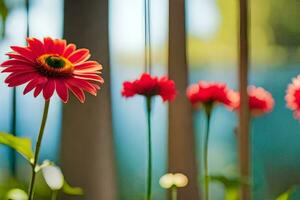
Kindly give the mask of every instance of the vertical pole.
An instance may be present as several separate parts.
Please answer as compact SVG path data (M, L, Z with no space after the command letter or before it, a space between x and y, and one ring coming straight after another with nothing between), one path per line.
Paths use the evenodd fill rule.
M178 191L178 199L195 200L201 199L200 198L198 187L198 179L196 159L195 148L195 140L193 132L193 127L192 108L186 97L185 93L188 83L188 69L186 51L186 42L185 19L185 0L169 0L169 56L168 65L169 77L176 82L176 85L178 93L176 98L173 102L169 104L169 156L169 171L174 173L179 172L186 174L189 178L189 182L188 186Z
M151 74L152 63L152 59L151 42L151 4L150 0L145 0L144 3L144 41L145 47L144 51L145 67L144 71L150 74Z
M117 196L115 176L115 161L113 144L112 121L110 78L109 49L109 5L108 0L65 0L64 13L64 36L69 42L73 42L79 47L83 48L85 47L90 49L92 54L92 59L100 62L103 66L103 77L106 81L96 97L87 94L86 102L82 104L72 97L68 103L64 105L63 112L62 144L61 149L62 164L65 175L73 185L77 185L83 187L85 194L83 197L71 197L69 196L62 199L116 200Z
M17 134L17 122L16 118L17 114L17 91L15 86L12 90L12 120L11 129L12 135L16 136ZM14 151L16 150L11 150L11 172L14 177L17 175L17 153ZM26 19L26 37L29 37L29 7L30 3L29 0L25 0Z
M248 96L247 91L248 81L249 59L249 39L248 32L249 34L248 25L248 0L239 0L240 5L239 14L240 18L239 19L239 80L240 100L239 123L239 154L240 168L241 178L248 180L245 182L248 182L250 175L250 156L249 123L249 119ZM250 194L250 189L248 183L243 183L241 189L241 200L249 200L251 195Z
M29 37L30 33L30 18L29 20L30 16L30 0L25 0L26 15L26 37Z

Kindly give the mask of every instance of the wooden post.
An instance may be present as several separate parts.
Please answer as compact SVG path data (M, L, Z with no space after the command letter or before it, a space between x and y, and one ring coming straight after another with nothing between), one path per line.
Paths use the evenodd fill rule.
M195 140L193 132L193 127L192 108L186 97L185 93L188 83L188 69L186 53L186 43L185 20L185 0L171 0L169 3L169 61L168 65L169 77L175 81L176 83L178 94L174 102L171 103L169 107L169 172L180 172L186 174L189 179L189 183L187 187L179 190L178 199L195 200L199 200L198 180L196 159L195 150Z
M108 0L65 0L64 31L64 37L70 42L74 42L79 47L85 47L90 49L92 54L92 59L100 62L103 66L103 75L105 82L96 98L87 94L86 103L82 104L78 102L75 98L71 98L70 102L64 106L63 113L62 150L61 154L63 170L67 179L71 184L83 187L86 196L79 198L74 196L74 199L93 199L114 200L117 198L116 193L115 172L112 129L110 82L109 49L108 46ZM63 199L73 199L73 197L68 196Z
M248 183L250 176L250 156L249 123L249 119L248 96L247 91L248 81L249 59L249 42L248 31L249 33L248 26L248 0L240 0L240 13L239 26L240 30L239 41L239 87L241 99L241 104L239 114L239 153L240 169L241 177L246 179ZM250 200L251 197L249 185L247 183L243 183L241 189L241 200Z

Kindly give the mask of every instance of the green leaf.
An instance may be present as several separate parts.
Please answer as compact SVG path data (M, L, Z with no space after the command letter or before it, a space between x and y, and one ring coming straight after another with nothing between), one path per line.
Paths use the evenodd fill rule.
M6 5L5 0L0 0L0 14L2 23L2 27L1 34L3 38L5 35L5 29L6 25L5 27L7 17L8 15L8 7Z
M33 162L34 158L34 154L32 150L32 144L30 139L26 138L17 137L6 133L0 132L0 144L3 144L8 146L12 148L22 155L25 158L31 163Z
M238 199L239 195L239 188L237 187L235 188L225 188L225 200L238 200L239 198Z
M295 188L293 187L287 190L287 191L283 193L278 197L277 196L276 200L289 200L291 196L294 191Z
M241 185L242 181L238 178L228 178L222 175L212 175L208 177L210 178L209 179L213 182L218 182L222 184L226 187L239 187Z
M64 182L63 189L62 189L65 194L72 195L83 195L84 193L82 189L83 188L77 187L73 187L69 185L65 180Z
M239 178L228 178L222 175L211 175L213 176L209 176L209 178L212 182L216 182L220 183L224 186L225 192L225 199L228 200L238 200L239 190L239 188L242 182Z

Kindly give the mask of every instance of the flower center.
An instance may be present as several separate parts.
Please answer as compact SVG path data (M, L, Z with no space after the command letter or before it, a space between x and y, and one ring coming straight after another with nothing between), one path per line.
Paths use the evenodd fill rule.
M38 62L39 71L43 74L47 76L55 77L56 76L66 76L71 75L74 69L74 67L72 63L67 59L59 55L55 54L44 54L37 58L37 64Z
M46 58L45 61L48 65L49 66L55 68L63 68L65 65L65 61L59 57L57 56L50 56Z

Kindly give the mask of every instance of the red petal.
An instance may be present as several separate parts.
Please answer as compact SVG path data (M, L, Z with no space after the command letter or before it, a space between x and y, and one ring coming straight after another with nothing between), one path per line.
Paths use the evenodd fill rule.
M35 88L37 85L45 83L47 80L45 77L39 77L41 78L36 78L30 81L25 88L23 92L24 96L26 94Z
M84 80L88 80L95 81L100 83L104 83L104 81L102 77L98 75L94 74L78 74L73 76L75 77L73 78L76 78Z
M134 86L131 82L127 81L123 83L123 85L122 96L127 97L131 97L135 95L137 93Z
M45 53L45 51L43 43L39 40L35 38L27 38L27 41L29 45L29 47L36 56L38 57L43 54Z
M86 61L88 62L81 63L77 65L74 66L75 70L81 71L82 72L93 72L99 70L103 69L102 68L102 65L95 61Z
M44 44L45 52L50 53L55 53L54 50L54 42L52 38L48 37L44 38Z
M4 81L9 84L7 85L10 87L15 87L23 84L35 78L36 77L36 73L21 73L16 75L12 74L10 74L15 76L10 76Z
M97 95L97 89L90 83L86 81L79 79L75 79L75 78L73 79L69 79L68 82L70 84L77 87L82 89L86 91L95 96Z
M66 41L61 39L57 39L55 40L54 41L54 49L57 54L62 55L65 49L66 45Z
M12 51L13 50L22 56L26 59L32 62L34 62L36 58L36 57L33 53L29 48L25 47L11 46Z
M14 53L9 53L5 54L8 56L12 59L13 57L13 59L20 60L27 63L32 65L34 62L30 61L23 56L13 52Z
M90 56L89 50L87 49L79 49L75 51L71 54L70 55L68 58L70 62L74 64L82 62L88 60Z
M32 67L32 63L26 62L28 61L13 59L5 61L0 65L3 67L7 67L15 65L19 65Z
M53 94L55 89L55 80L52 79L48 79L48 81L43 89L43 95L45 99L45 100L49 100Z
M71 91L77 98L81 103L84 103L85 99L85 96L83 91L82 90L82 89L76 87L71 85L68 83L67 84L68 87Z
M71 43L72 44L68 44L64 51L63 56L67 58L68 56L69 58L69 55L73 53L75 51L76 47L76 45Z
M41 84L37 85L34 91L34 97L37 97L39 95L43 88L45 84Z
M69 97L68 90L68 89L65 83L64 82L64 81L57 79L56 82L56 91L58 95L62 100L65 103L67 103Z
M36 72L36 70L37 69L33 68L27 66L19 65L14 65L16 66L12 66L7 68L2 71L2 73L9 72Z

